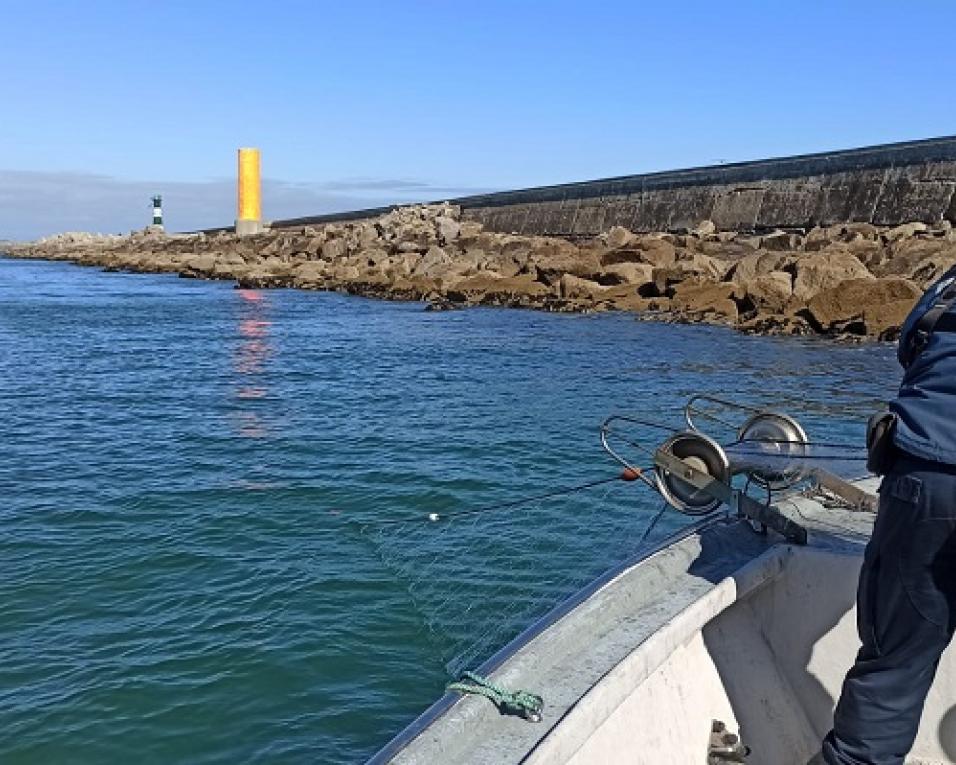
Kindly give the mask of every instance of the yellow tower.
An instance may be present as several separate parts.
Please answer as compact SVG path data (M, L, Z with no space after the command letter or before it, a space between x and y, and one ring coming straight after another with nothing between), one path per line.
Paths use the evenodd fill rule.
M258 233L262 230L261 203L260 152L258 148L239 148L238 153L238 188L236 232L240 236Z

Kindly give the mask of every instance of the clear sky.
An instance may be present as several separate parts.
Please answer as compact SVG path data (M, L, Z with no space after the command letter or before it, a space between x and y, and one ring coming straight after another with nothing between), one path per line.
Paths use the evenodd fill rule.
M832 149L956 133L956 97L951 93L956 62L956 2L854 2L665 2L611 1L346 2L80 1L0 0L0 239L30 237L70 228L120 231L148 223L149 194L165 193L169 228L183 229L232 223L236 147L257 145L263 151L264 215L270 219L375 204Z

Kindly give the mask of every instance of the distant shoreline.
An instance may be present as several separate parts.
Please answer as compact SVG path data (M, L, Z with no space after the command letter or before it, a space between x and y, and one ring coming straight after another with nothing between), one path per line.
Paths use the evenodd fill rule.
M1 248L9 257L67 261L112 271L178 274L190 278L231 280L241 287L319 289L385 299L425 301L435 310L487 305L567 312L626 311L646 320L729 325L743 332L770 335L815 335L841 339L894 339L905 316L926 286L956 262L956 233L946 221L933 226L915 222L891 228L862 223L759 235L717 231L709 221L686 233L634 234L620 227L585 242L549 237L529 237L485 231L480 224L459 220L459 210L451 204L403 207L374 219L311 227L281 228L241 239L230 233L177 235L138 232L125 237L67 233L26 244L6 243Z

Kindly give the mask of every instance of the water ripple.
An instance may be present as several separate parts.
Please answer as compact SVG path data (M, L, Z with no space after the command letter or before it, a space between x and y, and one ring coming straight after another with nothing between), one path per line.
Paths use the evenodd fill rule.
M489 504L604 475L611 467L598 446L595 427L607 413L647 410L675 419L686 396L702 390L751 401L777 401L806 413L808 428L816 437L861 438L863 418L898 380L891 347L839 348L816 341L748 338L717 328L654 325L621 316L575 317L491 310L425 314L420 307L285 290L259 293L165 276L125 276L48 263L0 260L0 421L4 422L0 516L0 717L2 762L355 762L366 756L430 702L447 681L446 664L479 635L501 638L553 603L569 583L588 578L635 543L655 506L637 487L441 530L420 524L387 538L360 533L354 523ZM462 551L447 566L437 549ZM669 513L661 533L686 520Z

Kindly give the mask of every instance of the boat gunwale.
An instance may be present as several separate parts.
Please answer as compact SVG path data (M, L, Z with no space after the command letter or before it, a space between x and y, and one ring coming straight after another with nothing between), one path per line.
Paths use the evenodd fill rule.
M740 520L732 517L727 510L719 510L674 532L648 548L634 554L608 569L587 585L568 597L526 628L475 669L478 674L487 676L499 669L522 649L602 589L633 568L644 563L674 545L719 523L736 523ZM365 765L385 765L406 748L431 725L453 709L456 704L467 698L453 691L447 691L367 760Z

